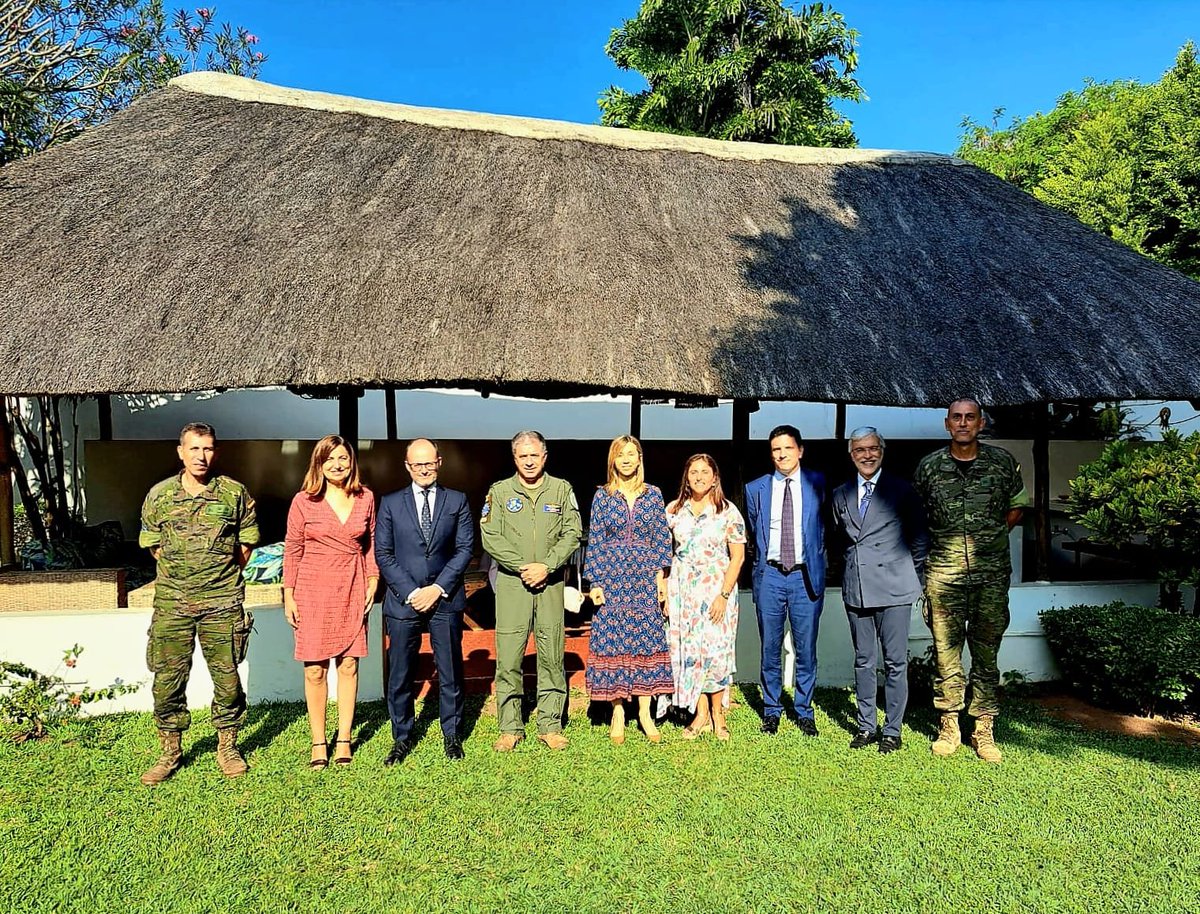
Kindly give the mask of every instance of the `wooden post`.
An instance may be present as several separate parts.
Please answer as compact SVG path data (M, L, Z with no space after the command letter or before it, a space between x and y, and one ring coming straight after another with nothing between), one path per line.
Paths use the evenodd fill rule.
M358 400L362 393L360 388L348 386L338 388L339 418L339 435L356 446L359 439L359 419Z
M113 440L112 410L111 397L108 395L100 395L96 396L98 411L99 440L108 441Z
M629 435L636 438L641 438L641 419L642 397L640 393L634 393L631 398L630 411Z
M847 403L838 401L835 405L835 438L840 441L845 440L847 429Z
M387 440L392 441L397 440L397 415L396 388L390 385L385 388L385 402L386 432Z
M8 567L16 564L14 522L14 505L11 460L11 447L7 409L7 396L0 396L0 566Z
M1044 581L1050 578L1051 539L1049 518L1050 498L1049 433L1050 403L1039 403L1034 407L1035 413L1033 448L1033 459L1034 481L1033 516L1036 544L1035 567L1035 580Z

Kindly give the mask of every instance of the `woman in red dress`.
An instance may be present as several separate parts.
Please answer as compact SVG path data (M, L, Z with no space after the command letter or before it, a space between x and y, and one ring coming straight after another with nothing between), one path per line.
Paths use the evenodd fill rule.
M352 758L351 735L358 681L358 658L367 655L366 619L374 599L379 575L374 556L375 501L372 492L361 484L354 450L348 441L334 434L321 439L314 448L302 489L293 499L288 516L283 571L285 617L295 632L295 657L304 664L305 695L312 736L311 768L325 768L329 761L326 722L328 696L327 675L330 658L337 664L338 727L333 762L348 765Z

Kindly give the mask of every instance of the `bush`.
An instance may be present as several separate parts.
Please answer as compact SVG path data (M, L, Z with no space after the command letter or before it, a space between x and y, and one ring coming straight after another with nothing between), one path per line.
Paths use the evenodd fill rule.
M68 682L57 673L43 674L21 663L0 661L0 739L18 743L45 736L56 726L79 716L83 705L136 691L138 686L117 681L107 687L99 689ZM77 644L63 652L63 668L74 668L83 649Z
M1175 713L1200 703L1200 621L1161 609L1117 602L1101 606L1082 605L1043 611L1040 615L1045 637L1068 685L1082 697L1099 705L1143 713Z

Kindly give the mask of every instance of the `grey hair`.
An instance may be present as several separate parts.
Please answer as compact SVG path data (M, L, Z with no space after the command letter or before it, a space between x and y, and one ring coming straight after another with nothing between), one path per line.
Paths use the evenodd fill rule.
M982 417L984 414L982 404L976 397L970 395L958 396L948 404L947 411L949 412L950 407L959 402L968 402L973 404Z
M513 454L515 455L518 445L524 441L535 441L539 443L542 449L543 454L547 453L548 451L545 437L539 431L533 430L522 430L512 437L511 445Z
M869 426L862 426L856 428L850 433L848 441L848 451L852 449L855 442L868 437L873 437L877 438L881 448L886 448L886 443L884 437L875 427Z

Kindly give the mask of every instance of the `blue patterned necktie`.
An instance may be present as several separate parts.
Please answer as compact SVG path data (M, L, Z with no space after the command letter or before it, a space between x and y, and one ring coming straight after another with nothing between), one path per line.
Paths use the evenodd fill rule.
M422 490L424 499L421 514L420 523L422 535L427 543L430 541L433 527L432 517L429 500L431 487L427 487Z
M780 564L786 570L790 571L796 565L795 554L795 542L794 509L791 486L792 478L785 478L785 489L783 495L781 511L780 544Z
M860 518L864 517L868 509L871 500L874 483L867 479L864 483L864 489L859 508Z

